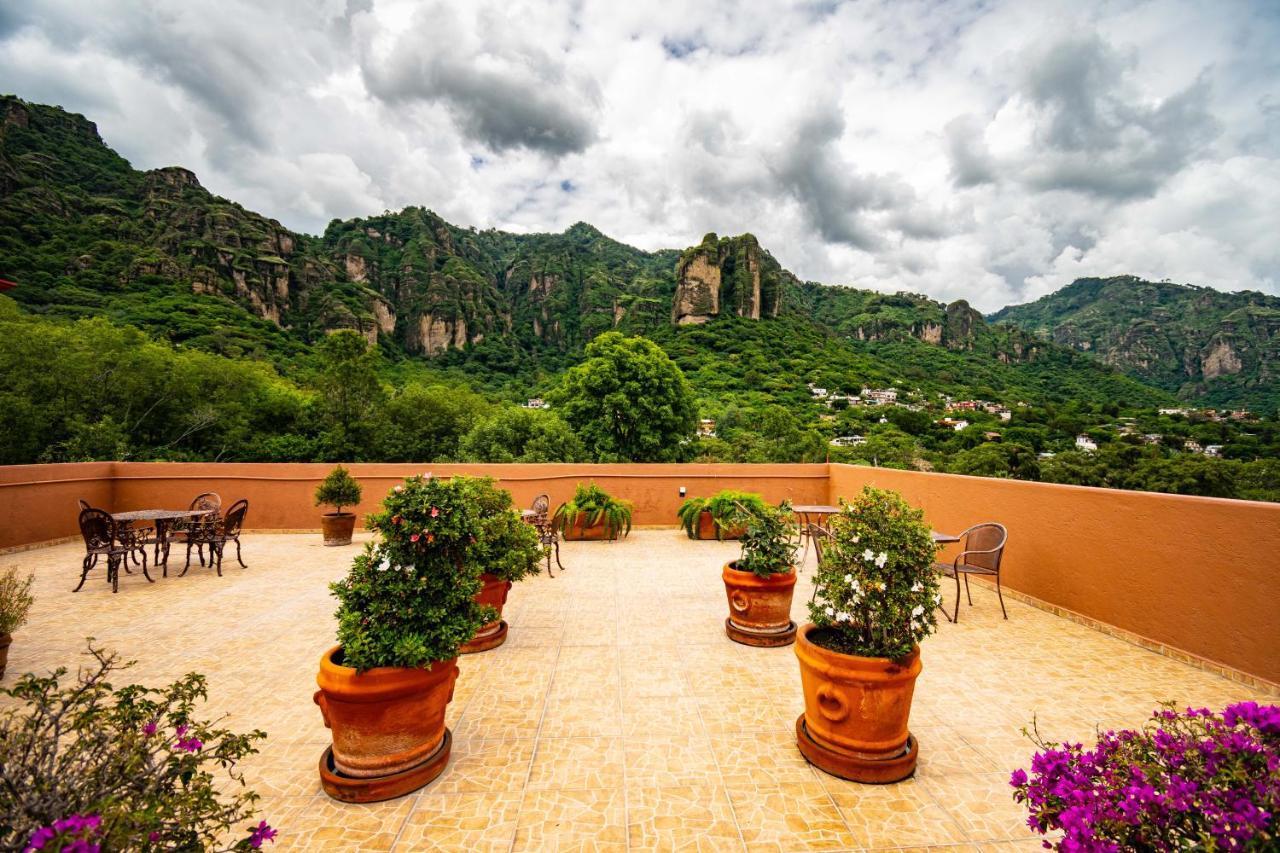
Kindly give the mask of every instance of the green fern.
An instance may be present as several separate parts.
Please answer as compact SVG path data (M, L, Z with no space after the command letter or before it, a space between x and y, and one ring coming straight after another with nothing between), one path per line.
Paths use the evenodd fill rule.
M614 498L594 483L577 485L573 499L561 504L554 513L552 521L556 529L561 532L573 527L579 515L583 516L583 530L603 522L608 539L615 540L628 535L632 528L633 506L630 501Z

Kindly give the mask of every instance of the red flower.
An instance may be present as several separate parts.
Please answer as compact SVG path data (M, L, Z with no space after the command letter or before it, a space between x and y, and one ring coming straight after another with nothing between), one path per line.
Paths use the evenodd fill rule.
M410 538L411 542L415 542L415 543L419 540L420 536L419 534L415 533L410 536Z
M438 507L433 506L430 514L432 518L436 518L440 515L440 511Z

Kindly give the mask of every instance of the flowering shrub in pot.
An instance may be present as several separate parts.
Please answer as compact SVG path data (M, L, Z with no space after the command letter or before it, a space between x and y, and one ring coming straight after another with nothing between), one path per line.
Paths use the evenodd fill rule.
M746 521L751 515L764 509L766 505L759 494L727 489L708 497L692 497L685 500L677 510L681 525L690 539L740 539L745 529Z
M790 644L795 638L797 625L789 618L795 582L795 558L798 548L797 529L789 503L784 501L778 508L763 504L749 511L744 508L745 530L741 538L741 557L724 565L722 575L729 607L729 615L725 622L726 634L736 642L757 646L778 646Z
M797 743L809 762L834 775L862 782L894 782L913 774L919 747L907 728L915 681L921 669L918 642L937 628L935 608L940 598L932 565L937 549L921 511L910 506L895 492L866 487L852 502L845 502L830 521L831 534L815 578L816 591L810 606L811 622L800 629L796 647L805 699L805 712L797 721Z
M557 508L551 522L566 540L615 540L626 536L631 530L633 513L632 502L612 497L595 483L576 485L574 497Z
M237 763L257 751L255 743L266 736L260 730L241 735L200 718L197 705L208 697L205 677L194 673L161 689L136 684L114 687L110 680L131 664L120 664L117 656L90 646L91 661L72 682L64 684L65 667L43 677L27 673L1 695L21 703L0 715L0 850L139 850L253 850L272 840L277 833L264 820L253 821L257 794L245 789Z
M330 586L340 605L337 612L339 644L322 655L315 699L332 731L333 745L321 760L321 779L326 791L339 799L364 802L402 795L427 783L445 769L451 739L444 725L444 709L452 697L458 648L494 617L494 610L475 601L482 587L479 568L468 557L483 529L471 479L414 477L397 486L384 501L382 510L369 516L366 523L382 537L356 557L348 576Z
M1061 830L1063 834L1052 846L1063 851L1274 850L1280 848L1277 818L1280 813L1280 707L1243 701L1216 713L1204 708L1176 711L1171 703L1156 711L1143 729L1103 732L1093 747L1048 742L1033 735L1041 751L1032 758L1030 774L1019 768L1010 777L1015 800L1029 807L1028 825L1041 834Z
M471 493L471 499L478 512L478 530L468 554L468 561L480 571L482 586L476 602L494 609L495 616L477 631L476 635L461 647L461 653L473 653L494 648L504 643L508 630L506 622L501 620L502 609L513 583L539 572L541 560L545 555L537 530L523 519L514 506L510 492L496 487L494 479L488 477L462 480Z
M10 647L12 640L12 632L26 623L29 611L35 600L30 592L35 577L29 573L24 577L20 577L16 568L11 568L0 574L0 680L4 677Z
M360 502L363 491L362 487L344 466L336 466L318 486L315 493L315 501L317 505L329 505L335 507L335 512L323 514L321 520L325 546L350 545L356 517L354 513L343 512L343 506L355 506Z

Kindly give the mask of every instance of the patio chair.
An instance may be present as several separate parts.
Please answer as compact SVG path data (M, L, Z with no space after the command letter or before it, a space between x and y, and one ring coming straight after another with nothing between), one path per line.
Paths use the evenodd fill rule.
M141 562L145 563L147 557L146 552L147 536L154 529L150 527L134 527L130 524L122 524L117 522L115 535L118 542L130 547L129 554L135 565L139 564L139 555L141 555ZM92 508L90 504L83 499L78 499L79 508L83 511ZM127 559L123 563L126 574L132 574Z
M531 506L534 515L531 520L538 532L540 543L546 551L548 577L554 577L551 567L552 559L554 553L555 564L564 571L559 555L559 534L550 518L549 505L549 495L544 493L536 496Z
M83 586L89 573L97 564L100 558L105 557L107 561L107 579L111 584L113 593L118 592L119 569L135 548L126 542L121 541L118 534L118 526L110 514L103 510L90 507L81 510L78 520L79 527L86 549L79 583L73 592L78 592ZM152 580L147 572L144 551L142 567L148 581Z
M830 529L816 523L809 523L806 532L809 539L813 544L816 564L819 569L823 561L826 545L831 536ZM817 585L815 581L811 602L816 599Z
M193 545L199 548L206 544L209 549L209 565L215 568L221 578L221 564L226 543L234 541L236 545L236 559L243 568L248 568L241 558L239 538L248 507L248 500L242 499L233 503L224 517L211 522L194 525L188 528L186 562L181 576L185 576L190 565L190 552Z
M173 522L168 533L168 539L172 542L185 542L188 538L188 532L191 528L199 526L213 526L218 517L214 514L206 516L177 520ZM201 494L194 498L189 506L190 510L209 510L220 511L222 506L221 497L216 493L208 492ZM204 566L203 541L197 545L197 553L200 564Z
M963 545L963 551L950 563L939 562L934 564L934 569L946 576L956 578L956 602L953 615L948 615L943 607L944 616L953 623L957 621L960 598L960 576L964 575L965 596L972 607L972 598L969 590L968 575L973 574L994 577L996 589L1003 616L1007 621L1007 612L1003 600L1000 582L1000 569L1003 551L1008 537L1006 528L997 522L976 524L959 535Z

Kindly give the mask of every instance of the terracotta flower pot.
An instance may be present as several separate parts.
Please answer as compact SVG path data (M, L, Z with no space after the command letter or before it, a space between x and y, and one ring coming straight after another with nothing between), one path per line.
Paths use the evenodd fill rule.
M716 540L716 526L712 514L704 509L700 514L697 529L697 539L702 540ZM719 537L723 540L739 540L745 531L742 526L725 529Z
M387 776L409 770L429 759L441 745L446 733L444 722L445 707L452 700L454 684L459 671L455 659L435 663L430 669L393 667L375 668L362 673L341 663L341 646L335 646L322 656L314 699L321 709L326 726L332 730L333 765L340 773L350 777L365 778Z
M796 624L789 618L796 577L795 571L762 577L750 572L736 570L736 560L724 565L722 573L730 613L725 624L727 636L738 642L758 646L777 646L789 644L795 640Z
M351 544L356 517L354 513L325 513L321 518L324 546L339 546Z
M602 541L610 539L603 517L592 525L586 526L586 517L584 513L578 513L575 517L573 523L565 528L563 532L563 538L567 541Z
M9 650L12 640L12 635L8 633L0 633L0 679L3 679L6 669Z
M473 639L464 644L460 649L460 653L467 654L483 651L497 647L505 641L507 633L507 623L501 619L502 610L513 582L503 580L494 575L482 572L481 577L483 585L481 591L474 597L477 603L494 607L498 612L498 618L480 628Z
M795 649L799 662L806 710L797 723L798 746L810 762L831 774L856 781L883 783L901 780L913 774L919 747L907 728L915 682L921 670L918 645L902 660L844 655L812 643L814 633L823 630L810 623L800 628Z

